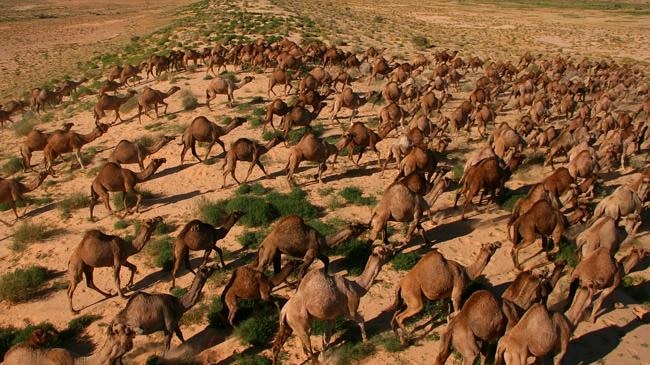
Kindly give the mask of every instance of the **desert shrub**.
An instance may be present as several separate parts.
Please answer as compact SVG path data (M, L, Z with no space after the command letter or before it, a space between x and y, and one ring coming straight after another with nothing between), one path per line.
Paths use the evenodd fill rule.
M417 49L425 49L430 47L431 46L431 42L430 41L426 36L422 35L416 35L411 38L411 41Z
M188 111L196 109L198 106L198 101L194 94L193 94L191 90L185 89L184 89L180 91L181 101L184 110Z
M346 365L358 362L372 355L376 351L375 347L372 343L368 342L360 342L356 343L346 343L338 348L335 353L337 365Z
M334 248L331 253L335 255L340 255L344 256L342 264L342 267L348 270L351 275L358 275L363 272L366 263L371 254L371 245L369 242L357 238L343 242Z
M124 229L128 227L129 225L129 223L127 221L123 220L117 220L114 225L114 229Z
M38 223L24 222L15 229L13 236L13 241L11 249L15 251L22 251L31 243L41 241L51 237L62 231L58 229L50 229L46 224Z
M249 231L247 230L237 237L237 241L246 249L257 249L266 236L266 231Z
M452 168L452 172L454 180L459 181L462 177L464 172L464 168L463 165L457 165Z
M512 212L515 203L520 199L526 196L526 194L521 193L523 194L512 194L508 196L501 203L501 208L510 212Z
M229 200L226 206L229 212L237 210L241 211L245 213L239 222L248 227L257 227L267 225L279 216L278 211L262 197L247 195L239 195Z
M271 341L277 332L278 324L278 315L275 307L265 302L262 302L256 306L251 316L240 322L235 327L235 334L246 343L256 346L264 345Z
M371 196L364 197L361 189L355 186L349 186L338 192L347 202L352 204L357 205L367 206L376 204L376 198Z
M563 237L559 243L553 243L560 245L560 249L553 259L555 261L560 260L564 260L568 266L572 267L576 267L579 261L576 252L576 247L574 243L568 241Z
M15 271L0 276L0 299L13 303L18 303L26 301L35 297L47 281L53 277L52 273L46 267L32 265L28 267L15 270Z
M186 294L188 290L187 288L173 287L175 288L172 288L170 293L174 296L178 298L179 298Z
M27 112L24 117L20 120L15 122L11 126L16 135L20 137L26 136L32 129L36 125L36 121L35 121L31 112Z
M318 215L319 211L318 207L312 205L309 201L306 193L299 188L295 188L288 194L284 194L276 192L272 192L267 195L268 200L275 208L279 212L280 216L284 216L292 214L298 215L307 220L315 217Z
M145 247L145 251L150 256L154 258L154 264L158 267L165 271L170 271L173 266L173 239L170 235L165 235L150 241Z
M3 175L7 176L15 174L17 172L21 171L23 168L22 160L16 156L12 157L3 164L1 168Z
M254 184L243 183L238 187L236 191L235 191L237 195L249 194L250 193L256 195L263 195L268 192L268 189L264 188L260 183L252 183Z
M643 284L646 283L646 279L640 276L627 276L623 278L622 287L625 292L632 298L640 303L646 304L650 303L650 294L647 289L647 284L645 289Z
M210 304L208 310L207 316L209 325L214 328L220 329L223 328L228 328L230 325L227 320L227 313L224 313L225 309L224 305L220 297L215 297Z
M153 236L154 235L158 236L168 234L175 231L176 230L176 226L163 221L164 222L159 222L153 232Z
M401 252L395 255L391 261L391 265L395 270L402 271L406 271L412 269L417 263L420 259L421 255L415 252L409 252L407 253Z
M67 218L71 217L71 211L79 209L89 206L90 200L89 196L83 193L79 192L74 192L69 196L62 200L57 205L62 217Z
M228 214L226 206L228 202L227 200L220 200L216 202L212 202L208 200L203 199L199 201L198 208L199 215L201 220L205 222L213 225L217 225L224 221Z
M398 337L394 336L387 336L384 338L382 338L380 342L386 351L390 353L394 353L402 351L404 347L401 343Z

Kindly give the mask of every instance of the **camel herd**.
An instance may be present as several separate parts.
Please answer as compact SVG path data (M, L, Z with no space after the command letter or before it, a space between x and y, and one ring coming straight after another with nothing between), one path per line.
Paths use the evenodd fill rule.
M262 125L277 131L265 144L251 138L238 138L227 145L221 138L249 121L237 116L223 126L202 115L193 119L180 138L180 165L189 149L198 161L207 160L216 142L224 152L222 189L229 175L240 185L235 173L238 161L249 162L245 183L256 165L269 177L260 157L283 143L290 153L283 170L290 186L296 185L295 173L303 160L318 164L315 180L323 183L323 176L345 150L355 169L370 169L375 162L359 165L365 151L373 151L382 176L394 158L397 174L370 212L369 223L348 222L332 235L324 236L297 215L282 216L263 240L253 263L235 268L222 294L229 324L234 325L238 299L256 299L273 302L280 313L279 329L272 346L274 364L291 334L295 334L308 358L317 364L319 356L310 343L311 319L326 321L321 352L329 347L335 321L341 318L358 323L364 342L368 339L359 305L386 263L398 252L411 247L416 229L427 251L410 271L394 284L391 327L405 347L415 330L408 331L405 321L422 311L427 301L444 299L451 304L434 363L444 365L454 348L468 365L478 357L494 356L496 364L522 364L554 354L554 364L561 364L575 329L592 306L590 320L595 321L609 296L648 254L643 248L631 246L640 229L650 195L650 169L641 167L631 183L621 185L599 201L595 200L613 174L628 170L646 148L650 130L650 97L642 69L628 64L525 53L518 63L506 60L486 60L443 50L418 55L410 62L400 62L371 47L359 54L320 42L298 44L286 38L270 44L263 40L155 55L139 65L117 65L110 69L93 108L94 128L85 135L74 130L72 123L49 133L35 129L26 136L20 150L25 171L33 171L32 153L43 150L44 167L33 179L22 182L0 179L0 203L8 203L18 220L15 204L55 172L56 159L73 152L83 169L82 148L104 134L118 121L124 122L119 108L131 98L137 97L137 116L167 114L168 100L182 88L175 86L164 92L148 86L119 95L120 89L165 72L183 72L202 63L215 77L205 84L205 106L222 94L231 108L237 101L235 92L256 78L247 74L238 81L214 73L229 66L242 70L258 67L268 78L266 114ZM41 348L38 339L14 347L4 356L7 364L59 362L103 364L118 362L133 348L132 337L163 331L166 351L171 347L172 333L184 342L179 320L197 301L207 279L218 268L208 261L212 250L218 253L221 269L226 268L219 243L245 213L233 210L219 227L195 219L187 222L175 237L171 288L182 265L196 276L184 296L157 293L133 292L106 330L106 343L89 359L76 357L66 350ZM461 202L460 219L464 219L470 207L478 211L484 200L499 202L511 195L506 185L523 167L536 163L551 167L553 171L537 179L514 205L502 238L483 244L468 267L445 257L432 243L424 224L439 225L440 218L433 206L442 193L456 187L454 206ZM87 231L71 254L68 269L68 306L74 314L73 293L84 277L87 287L107 297L113 295L94 286L93 269L112 266L117 294L126 299L120 279L122 265L131 272L125 289L132 288L137 267L127 260L142 251L162 217L144 220L133 241L96 230ZM164 135L149 147L130 140L121 140L93 178L90 188L90 219L100 199L111 215L109 193L123 192L125 214L138 213L143 199L135 186L149 179L167 160L151 157L177 137ZM373 249L362 273L356 277L330 273L329 249L367 233ZM517 276L502 294L489 290L475 290L463 304L462 297L498 250L506 249L506 240ZM37 112L56 104L86 80L63 84L52 90L33 89L30 100L5 103L0 121L9 121L28 104ZM454 163L447 146L469 142L475 138L482 144L467 157L458 183L450 176ZM576 241L579 263L571 271L557 255L566 239ZM550 305L546 300L561 277L569 277L570 287L562 305ZM271 292L296 271L299 282L286 301ZM317 134L310 126L319 118L339 133L335 142ZM372 110L380 103L377 127L359 119L359 109ZM389 236L388 222L406 223L403 243ZM540 243L544 258L522 258L522 249ZM305 133L292 147L287 145L290 130L305 126ZM190 266L189 251L203 251L203 261L197 269ZM503 111L517 108L521 117L512 123L502 120ZM467 99L454 97L463 84L472 90ZM364 76L369 86L382 77L380 89L362 88ZM197 141L208 145L203 159L196 151ZM112 124L101 123L108 110L116 113ZM391 146L383 164L379 144ZM487 354L486 342L497 342L496 353ZM135 207L127 206L127 193L136 194ZM284 99L275 94L276 85L283 85ZM330 118L318 117L329 104ZM338 118L349 109L348 125ZM139 164L139 173L121 165ZM571 229L581 230L575 238L567 238ZM274 115L282 118L278 130L273 123ZM530 158L540 152L543 162ZM287 96L296 93L291 105ZM311 265L317 259L323 267ZM272 265L272 277L265 272Z

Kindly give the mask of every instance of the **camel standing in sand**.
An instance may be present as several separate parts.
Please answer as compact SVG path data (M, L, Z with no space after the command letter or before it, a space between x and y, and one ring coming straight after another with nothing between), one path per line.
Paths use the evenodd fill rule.
M464 266L454 261L447 259L436 250L430 252L421 258L419 262L401 279L395 290L395 299L390 309L396 310L391 322L392 330L398 335L397 327L401 330L400 337L404 344L408 337L404 321L422 311L425 299L432 300L451 298L455 316L460 310L460 301L463 292L471 280L476 279L487 265L491 257L501 245L497 242L483 244L471 266ZM402 310L404 304L406 308Z
M340 122L337 115L342 108L351 109L350 122L351 123L353 118L358 114L358 109L370 101L374 97L378 94L375 90L364 94L356 93L349 87L344 87L340 94L335 97L332 107L332 113L329 120L335 120Z
M79 282L85 275L87 288L94 290L107 298L113 295L96 288L93 279L94 268L105 267L112 267L114 279L118 294L124 298L120 282L120 270L123 265L130 270L130 278L127 284L127 288L132 286L137 267L128 261L129 257L141 251L146 243L150 240L152 234L158 223L162 222L161 216L144 221L136 238L132 241L128 241L116 236L106 234L98 230L88 230L73 252L68 263L68 288L67 292L70 312L77 313L72 304L72 297Z
M81 167L85 169L81 156L81 148L85 145L95 140L108 131L109 125L100 123L90 132L86 134L80 134L72 131L56 130L47 140L47 144L43 150L45 158L45 169L53 172L52 167L55 159L65 153L74 152Z
M110 206L109 192L122 192L125 216L133 211L128 208L127 199L128 193L134 193L137 199L133 210L138 214L142 198L142 195L135 190L135 185L148 179L158 170L160 166L167 161L163 158L152 159L149 164L142 172L136 173L128 169L120 167L118 163L108 162L102 167L93 181L91 185L91 199L89 208L90 214L90 218L92 221L94 207L100 197L104 201L105 208L113 215L113 211Z
M136 91L130 90L127 95L123 97L105 94L100 95L95 105L93 110L93 114L95 119L95 123L99 123L99 120L105 116L105 110L113 110L115 113L115 118L113 122L114 124L118 119L122 122L124 122L119 113L120 108L124 104L130 99L136 95Z
M16 202L25 200L24 199L23 195L29 192L33 191L39 187L48 175L48 171L40 172L32 181L25 183L19 182L13 179L4 179L0 178L0 204L8 204L13 211L17 220L20 218L18 215L16 208ZM5 222L0 220L3 224L10 225Z
M64 123L63 128L50 133L43 132L35 128L32 128L27 135L20 149L24 171L32 170L31 163L32 152L44 150L50 137L56 132L63 133L67 132L75 125L72 123Z
M144 161L147 157L152 155L157 152L177 137L171 136L162 136L156 143L150 146L144 146L137 142L131 142L127 140L121 140L112 152L108 159L109 162L113 162L121 164L133 164L137 163L139 166L141 171L144 171Z
M144 110L145 115L149 116L148 112L150 111L153 105L157 119L159 117L158 110L158 105L161 104L165 107L163 114L166 114L168 105L164 100L169 97L181 89L177 86L173 86L167 92L163 92L158 90L153 89L149 87L145 87L138 97L137 99L138 107L138 119L141 123L141 114Z
M194 119L190 125L184 132L182 142L183 148L181 152L181 164L182 166L184 157L188 149L191 149L192 153L200 163L202 161L196 152L195 146L196 142L208 142L209 144L204 159L207 159L211 150L215 143L219 144L224 152L226 151L224 143L220 139L220 137L224 136L237 127L243 124L247 121L245 118L239 117L234 118L227 126L222 127L202 116L199 116Z
M221 95L226 94L228 99L228 105L232 107L234 100L234 91L239 89L245 85L253 81L254 77L250 76L246 76L241 81L237 82L233 82L232 80L219 77L216 78L211 81L205 93L206 97L206 104L210 110L210 101L214 99L217 95Z
M323 352L328 347L336 319L342 317L346 319L355 321L360 327L363 340L367 340L363 316L358 311L361 298L368 292L383 265L392 254L391 248L384 245L375 245L362 274L353 280L341 275L330 275L323 269L311 270L302 280L297 290L281 310L280 319L280 327L273 344L273 363L276 364L279 353L291 333L295 331L302 344L305 354L315 361L316 357L312 349L310 338L311 320L315 319L325 321L325 332L323 336Z
M284 140L283 136L276 136L263 145L246 138L241 138L232 143L229 150L227 152L222 166L223 174L223 179L222 188L225 188L226 178L229 173L237 184L240 184L235 175L236 165L237 161L246 161L250 162L250 165L243 183L246 183L252 171L253 167L257 165L267 177L269 176L266 171L259 158L266 153L272 148Z
M287 173L288 184L293 185L293 174L302 161L310 161L319 163L318 173L315 177L322 184L322 175L327 169L327 160L331 155L335 155L332 164L334 164L341 148L348 143L346 138L342 138L335 146L326 141L316 136L314 133L306 132L298 143L291 148L290 154L287 163L284 168Z
M192 220L185 225L174 241L174 262L172 272L172 283L171 288L175 288L175 283L176 275L182 263L190 272L195 273L192 269L189 262L189 250L194 251L205 250L202 264L205 265L212 250L216 251L219 257L222 268L226 268L223 259L223 251L215 244L226 236L230 230L245 213L238 211L233 211L226 219L222 226L216 227L210 224L202 222L198 220Z

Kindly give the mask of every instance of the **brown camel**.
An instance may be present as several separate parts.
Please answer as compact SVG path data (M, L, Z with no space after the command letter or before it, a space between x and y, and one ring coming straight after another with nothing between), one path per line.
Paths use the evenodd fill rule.
M441 343L439 352L433 365L444 365L451 352L452 347L462 355L462 364L474 364L476 357L480 355L480 363L485 364L486 353L479 345L496 341L508 329L515 324L518 319L516 311L509 303L500 300L487 290L478 290L469 297L456 317L452 318L440 338Z
M207 159L211 150L215 143L219 144L224 152L226 151L224 143L220 139L220 137L224 136L237 127L242 125L247 121L246 118L240 117L234 118L229 124L224 127L220 126L203 116L200 116L193 119L192 123L185 130L182 141L183 148L181 152L181 164L182 166L184 157L188 149L192 149L190 150L199 162L203 161L198 155L195 148L196 142L208 142L209 144L204 159Z
M128 64L124 65L121 72L120 77L120 82L127 85L130 78L137 78L139 73L140 73L145 66L147 66L147 62L146 61L136 66Z
M284 93L286 97L293 87L291 84L292 78L290 74L286 70L282 69L274 69L270 76L267 90L267 94L270 99L272 93L277 96L273 89L275 85L279 84L284 85Z
M148 112L153 105L156 114L156 118L160 117L159 116L158 111L158 104L164 105L165 107L163 114L166 114L168 105L164 100L175 93L181 89L177 86L173 86L167 92L163 92L158 90L153 89L149 87L145 87L141 93L139 94L137 99L138 105L138 119L141 123L141 114L143 110L145 115L149 116Z
M72 131L58 130L52 133L52 134L47 140L47 144L44 149L45 163L45 169L50 171L54 176L52 167L55 159L65 153L74 152L82 168L85 169L80 152L82 147L103 135L109 129L109 125L100 123L88 134L80 134Z
M302 161L310 161L319 163L318 173L315 177L322 184L322 175L327 169L327 160L331 155L335 155L332 164L334 164L339 152L349 140L343 136L335 146L318 137L313 133L309 131L304 134L299 142L291 148L290 154L284 169L287 171L287 179L289 184L293 186L293 174Z
M218 77L212 80L209 85L205 92L206 96L206 104L210 110L210 101L216 98L217 95L227 95L228 101L228 105L232 107L234 100L234 91L239 89L254 80L254 76L245 76L242 80L238 82L234 82L229 79Z
M293 107L290 107L281 99L278 98L266 106L266 115L264 120L263 129L265 132L267 124L270 124L275 131L275 127L273 123L273 118L275 114L281 117L285 115L291 111Z
M73 123L66 123L62 126L63 128L50 133L41 131L35 128L32 128L27 135L20 149L22 160L23 168L25 172L32 170L31 162L32 152L44 150L50 137L56 132L64 133L69 131L74 125Z
M380 151L376 148L376 144L386 137L392 129L391 127L381 129L379 134L366 127L364 123L360 122L354 122L343 136L348 142L339 149L348 148L348 158L358 166L364 152L367 147L376 153L378 161L378 166L381 167L381 156ZM356 147L359 147L359 153L356 161L353 160L352 156Z
M225 286L221 295L221 299L228 309L228 322L234 327L234 320L238 309L237 304L237 299L257 299L273 303L280 313L281 299L271 294L272 289L282 283L298 265L298 261L292 260L287 263L278 274L276 274L269 278L263 272L256 270L253 266L249 265L241 266L235 269L230 280Z
M464 266L455 261L447 259L435 249L423 256L420 260L400 281L395 290L395 299L390 309L396 311L390 322L394 332L398 335L398 326L401 331L400 336L401 342L405 343L408 337L404 321L420 312L424 307L424 300L451 299L453 306L453 317L460 311L460 301L463 292L471 280L476 279L481 273L494 253L502 245L497 242L483 244L471 266Z
M108 159L109 162L114 162L120 164L133 164L137 163L139 166L141 171L144 171L144 161L147 157L152 155L162 149L166 145L175 139L177 137L171 136L162 136L156 143L150 146L144 146L137 142L131 142L127 140L121 140L112 152Z
M322 102L311 112L302 105L296 105L286 114L282 117L281 122L283 133L283 137L286 139L291 128L295 126L309 126L311 122L315 120L326 105L326 103Z
M530 271L522 271L508 287L502 295L502 299L506 300L525 312L535 303L545 303L547 298L551 293L559 280L566 265L566 261L558 261L555 265L552 273L548 277L546 269L543 273L538 275Z
M223 259L223 251L216 245L218 240L223 240L230 230L245 213L238 211L233 211L226 219L222 226L216 227L210 224L195 220L188 222L174 240L174 263L172 273L172 284L170 290L175 287L176 274L182 263L190 272L195 273L191 267L189 261L189 250L194 251L205 250L202 265L206 264L209 258L211 251L215 250L219 256L222 268L226 268Z
M31 103L31 107L36 110L37 113L45 110L45 106L48 104L52 106L56 104L61 102L63 94L61 89L57 88L53 90L49 90L36 88L37 89L32 90Z
M601 217L596 220L576 237L576 245L579 258L587 257L598 248L602 247L606 247L613 256L618 250L618 249L634 239L637 231L642 224L640 215L635 214L622 217L618 223L612 218L608 216Z
M119 82L108 80L102 84L102 85L99 90L98 95L101 96L108 93L112 91L113 95L117 95L117 90L122 87L126 85L124 84Z
M173 332L183 344L185 341L179 323L183 315L195 305L207 280L216 269L216 266L202 266L185 293L180 298L169 294L137 292L130 297L126 305L114 318L111 323L125 325L132 329L139 335L148 335L162 330L164 334L165 351L169 351Z
M253 167L257 165L267 177L269 176L259 158L266 153L272 148L284 140L283 136L276 136L263 145L255 141L245 138L240 138L231 144L230 148L227 152L223 164L222 163L223 177L222 188L225 187L227 174L230 174L235 181L239 185L240 183L235 176L235 172L237 161L245 161L250 162L250 165L243 183L246 183L252 171Z
M24 201L23 195L38 188L49 174L47 170L40 173L32 180L26 183L19 182L13 179L4 179L0 178L0 204L8 204L13 211L17 220L20 218L18 215L16 208L16 201ZM5 222L0 220L0 221L6 225L10 225Z
M601 200L594 209L594 214L591 223L602 216L608 216L616 220L623 216L635 213L640 216L643 206L643 205L637 193L627 186L621 185L615 191Z
M337 116L338 112L344 107L352 110L350 117L350 123L357 114L359 108L369 102L369 100L376 96L378 92L374 91L368 92L363 94L354 92L352 88L347 86L342 89L340 94L336 95L332 108L332 113L329 120L336 120L340 122Z
M142 172L136 173L128 169L121 167L118 163L108 162L102 167L93 181L91 187L91 197L89 209L90 213L90 218L92 221L94 207L100 197L104 201L105 208L113 215L113 211L110 206L109 192L122 192L125 216L133 211L128 208L127 199L128 193L134 193L137 199L134 208L135 212L139 213L142 196L135 188L136 184L146 181L158 170L160 166L167 161L163 158L157 158L151 160L148 166Z
M105 110L111 110L115 111L115 118L113 124L119 119L122 122L124 122L119 113L119 110L123 104L136 95L136 91L130 90L127 95L122 97L110 95L106 94L100 95L94 107L93 112L96 124L100 122L98 121L105 116Z
M634 248L624 257L617 261L607 247L601 247L592 252L588 257L583 258L571 274L569 294L567 301L570 306L566 313L567 318L576 326L581 320L586 310L593 302L593 306L589 321L594 323L603 303L615 290L621 283L624 276L629 274L639 262L643 261L648 254L645 249ZM593 300L597 293L599 298Z
M72 304L72 297L79 282L85 275L87 287L96 291L107 298L113 295L103 291L96 287L93 280L93 273L95 268L104 267L112 267L114 279L118 294L125 299L120 282L120 270L123 265L130 270L130 278L127 284L127 288L132 286L137 267L128 261L129 257L140 252L149 240L158 223L162 222L161 216L143 221L139 232L133 241L127 241L117 236L109 235L95 229L87 231L81 241L73 251L68 264L68 294L70 312L77 313Z
M281 255L283 254L302 259L303 263L299 269L301 279L313 261L317 258L322 261L326 271L329 265L329 259L324 253L328 250L349 239L357 237L368 229L367 225L354 222L347 225L337 232L327 236L321 234L313 228L307 225L301 217L296 215L290 215L281 219L262 242L259 249L256 263L253 267L262 272L269 264L273 263L274 273L279 273L281 269Z
M328 347L336 319L343 318L354 321L360 326L363 341L367 341L364 320L358 309L361 298L367 293L384 264L392 254L392 250L388 246L382 245L373 246L372 254L367 262L363 273L354 280L342 275L329 275L325 269L311 270L302 280L297 290L281 310L280 319L280 327L273 344L273 364L277 364L277 357L284 344L294 330L301 341L304 352L312 361L316 362L316 356L313 352L309 335L311 328L311 318L327 322L323 338L323 352Z
M574 328L563 314L550 312L544 304L537 303L530 307L518 322L499 340L495 357L495 365L502 365L504 360L507 365L526 365L529 357L535 357L538 364L543 362L543 357L552 351L557 353L553 359L554 365L560 365L565 354Z
M90 356L85 357L81 357L64 348L45 348L23 344L15 345L5 353L3 364L10 365L36 364L41 365L52 365L56 364L75 365L104 364L116 364L118 359L130 351L134 347L132 341L135 334L131 329L123 325L115 325L113 326L108 326L106 332L106 340L102 346Z

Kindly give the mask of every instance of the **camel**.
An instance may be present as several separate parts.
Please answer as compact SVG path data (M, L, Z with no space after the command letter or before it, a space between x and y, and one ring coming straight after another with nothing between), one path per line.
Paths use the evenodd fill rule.
M502 295L502 299L506 300L514 305L518 308L524 311L528 310L534 303L544 303L553 290L559 280L566 265L565 261L559 260L555 265L553 271L549 276L546 269L543 273L538 275L530 271L523 271L519 273L515 279L506 289Z
M290 107L281 99L278 98L266 106L266 113L263 126L263 131L265 131L267 124L270 124L275 131L275 127L273 123L273 118L275 114L281 117L285 115L291 111L293 107Z
M276 136L263 145L255 141L245 138L240 138L231 144L230 148L227 152L223 163L221 167L223 171L223 177L222 188L225 187L227 174L230 174L237 184L241 184L235 175L235 172L237 161L246 161L250 162L250 165L243 183L246 183L252 171L253 167L257 165L268 178L269 176L264 167L259 159L262 155L266 154L269 150L284 140L283 136Z
M4 125L7 121L12 123L13 125L14 121L11 118L11 114L7 111L0 109L0 128L4 128ZM0 107L1 109L1 105Z
M122 87L126 85L124 84L119 82L108 80L102 84L102 85L99 90L98 95L101 96L108 93L112 91L115 96L117 95L117 90Z
M302 105L296 105L287 113L282 117L281 122L283 133L283 137L286 139L290 130L294 126L309 126L311 122L315 120L326 105L326 103L322 102L311 112Z
M640 216L643 205L636 192L631 189L630 187L622 185L609 195L602 199L596 206L594 210L594 214L590 222L591 224L597 219L603 216L608 216L616 220L624 216L635 213Z
M550 236L553 243L553 248L545 255L549 256L559 252L561 239L567 226L567 220L562 213L547 200L539 200L533 204L531 208L514 220L512 224L513 232L512 236L513 247L511 254L515 268L521 271L521 266L518 257L518 252L523 248L532 245L535 241L537 236L540 235L542 239L542 250L549 249L548 238Z
M135 334L128 326L119 325L108 326L106 330L106 339L103 345L91 355L86 357L81 357L64 348L45 348L23 344L15 345L5 353L3 365L21 365L25 364L52 365L56 364L75 365L114 364L124 355L130 351L133 347L132 341Z
M452 318L440 338L441 343L439 352L433 365L444 365L451 353L452 347L462 355L463 364L474 364L476 357L480 355L480 364L485 364L485 347L481 348L479 344L494 342L518 320L517 312L507 302L503 302L486 290L478 290L469 297L456 317Z
M109 69L108 72L107 79L110 81L112 81L116 79L119 79L123 69L124 68L120 65L115 65Z
M65 123L62 128L53 132L43 132L35 128L32 128L27 135L20 149L22 159L23 169L26 172L32 169L31 162L32 152L39 151L43 151L47 144L50 137L56 132L66 133L75 125L72 123Z
M66 96L70 96L72 93L77 91L77 87L84 83L88 81L87 77L82 79L78 81L70 80L65 80L60 86L60 88L62 95Z
M379 134L366 127L364 123L360 122L355 122L350 127L343 135L348 142L339 149L348 148L348 158L358 167L366 147L368 147L377 154L378 166L381 167L381 156L380 151L376 148L376 144L387 136L393 128L391 127L381 129ZM359 147L359 154L356 161L353 160L352 156L356 147Z
M308 90L299 94L298 97L298 101L302 103L305 106L311 106L314 110L326 100L334 91L333 89L327 89L324 93L320 93L314 90Z
M75 314L79 312L73 308L72 298L78 284L85 275L87 287L109 298L113 295L96 287L93 280L93 273L95 268L104 267L112 267L115 284L120 297L125 298L120 283L120 270L123 265L130 270L130 278L127 284L127 288L132 286L137 267L128 261L129 257L140 252L148 241L157 225L163 221L161 217L144 220L137 236L130 242L117 236L109 235L95 229L87 231L79 244L75 247L68 263L68 288L67 292L70 311Z
M234 320L238 309L237 304L237 299L258 299L274 303L279 313L281 299L271 294L272 289L282 283L291 273L296 268L298 261L292 260L285 265L280 272L268 278L263 272L257 270L251 265L240 266L234 270L231 278L225 286L221 296L222 301L228 309L228 321L234 328Z
M293 87L291 84L292 78L290 74L286 70L282 69L274 69L270 76L267 90L267 94L270 99L272 93L277 96L273 89L276 84L284 84L284 93L286 97Z
M244 214L242 211L234 211L226 218L224 223L218 227L212 225L195 219L187 223L174 240L174 262L172 272L172 284L170 289L175 288L175 283L176 275L182 263L189 272L195 273L191 267L189 261L189 251L195 251L204 250L203 265L207 263L211 251L215 250L219 256L221 267L225 269L225 264L223 260L223 251L216 245L218 240L223 240L230 230Z
M274 273L278 274L281 269L281 254L303 259L299 272L300 277L303 278L309 267L316 258L323 262L326 272L329 265L329 260L325 253L330 249L349 239L357 237L368 229L367 225L354 222L347 225L335 233L325 236L306 224L301 216L293 215L288 215L279 220L273 229L262 242L259 249L257 260L253 267L260 271L264 270L269 264L273 263Z
M47 140L47 144L44 148L45 165L45 169L50 171L54 176L52 167L55 159L59 156L62 156L63 153L74 152L82 169L86 168L82 160L80 151L82 147L98 138L108 131L110 125L99 123L92 131L86 134L80 134L72 131L58 130L52 133Z
M509 239L511 239L510 228L516 219L523 214L529 211L535 203L541 200L547 200L554 208L558 208L557 204L551 197L548 191L544 188L544 184L540 183L532 186L528 191L526 196L517 200L513 206L511 215L507 224L507 230Z
M90 216L90 220L94 219L93 214L94 207L100 197L104 201L105 208L113 215L113 211L110 206L109 192L122 192L124 209L125 211L124 217L133 211L128 208L127 199L128 193L134 193L137 199L133 210L137 213L139 212L142 196L135 188L136 184L146 181L158 170L160 166L167 161L163 158L157 158L151 160L149 164L143 171L136 173L126 168L122 168L119 164L111 162L106 163L99 171L91 185L91 198L89 206Z
M192 153L199 162L203 161L196 152L195 146L196 142L208 142L209 144L204 159L208 159L211 150L215 143L219 144L224 152L226 151L224 143L220 139L220 137L224 136L237 127L242 125L247 121L246 118L240 117L234 118L229 124L224 127L220 126L203 116L200 116L193 119L192 123L188 126L184 132L182 142L178 145L183 145L180 162L182 166L184 157L188 149L191 149Z
M116 146L109 156L108 161L120 164L133 164L137 163L139 166L141 171L144 171L144 161L147 157L152 155L162 149L166 145L177 138L173 136L162 136L156 143L151 146L144 146L137 142L131 142L127 140L121 140Z
M403 131L404 125L404 118L408 116L406 111L401 108L397 103L393 102L383 107L380 111L378 117L380 126L386 126L390 125L397 126L399 121L399 125Z
M181 89L177 86L173 86L167 92L163 92L158 90L153 89L149 87L145 87L138 97L137 99L138 107L138 119L141 123L141 114L143 110L145 115L149 116L147 112L151 109L152 105L156 114L156 118L160 117L159 116L158 111L158 104L164 105L165 107L163 114L166 114L168 105L164 100L175 93Z
M136 66L128 64L124 65L123 67L119 78L121 83L128 85L128 80L137 76L147 64L147 62L140 63L142 64Z
M310 321L314 319L326 321L326 326L323 338L323 352L328 347L336 319L342 318L355 321L360 327L363 341L367 341L364 320L358 309L361 298L367 293L384 264L392 254L391 248L384 245L375 245L362 274L353 280L343 275L329 275L325 269L318 269L310 271L302 280L297 290L281 310L280 317L280 327L273 343L273 364L276 364L279 353L291 333L295 331L301 342L304 352L312 361L316 362L316 354L314 354L309 336L311 325Z
M20 219L16 207L16 201L24 201L23 195L38 188L49 174L47 170L40 173L32 180L25 183L17 181L13 179L4 179L0 178L0 204L8 204L12 209L17 220ZM10 225L2 221L0 221L6 225Z
M424 300L451 299L454 318L460 310L460 301L463 292L471 280L477 279L497 249L502 245L498 242L483 244L472 265L464 266L455 261L447 259L435 249L422 257L418 262L400 281L395 290L395 299L389 310L395 311L391 321L391 326L394 332L399 335L402 343L406 343L408 337L404 321L420 312L424 307ZM402 331L398 334L398 328Z
M165 336L164 343L167 352L170 348L173 332L183 344L185 341L179 325L183 315L195 305L207 280L216 269L216 266L202 266L185 293L180 298L170 294L137 292L130 297L126 305L112 320L111 324L122 324L132 329L139 335L148 335L162 330Z
M334 99L331 112L330 120L335 120L340 122L337 116L338 112L344 107L352 110L350 117L350 123L358 113L359 108L369 102L369 100L377 95L376 91L367 92L366 94L355 93L352 88L345 86L342 90Z
M205 93L206 97L206 104L211 111L210 102L211 100L215 99L217 95L227 95L228 101L228 105L232 107L234 100L234 91L239 89L254 80L254 76L245 76L241 81L237 82L233 82L232 80L220 77L213 79L210 83Z
M370 85L373 80L375 80L377 75L381 75L385 76L391 73L395 69L397 65L393 64L392 66L389 62L393 62L395 58L394 57L389 61L385 60L383 57L379 56L371 63L371 74L368 78L368 85Z
M290 149L290 154L284 169L287 173L287 180L290 185L293 185L293 174L302 161L310 161L319 163L318 173L315 177L322 184L322 175L327 169L327 160L331 155L335 155L332 164L335 162L339 152L350 139L344 135L335 146L326 141L318 137L313 132L306 132L298 143Z
M397 179L403 176L406 176L416 171L427 174L427 181L431 181L436 171L437 163L436 153L428 148L415 145L399 164L399 172L396 178Z
M136 95L136 91L130 90L127 95L122 97L105 94L100 95L94 107L93 112L96 124L100 122L98 121L105 116L105 110L111 110L115 111L115 118L113 124L119 119L122 122L124 122L119 113L119 110L123 104Z
M495 358L495 365L502 365L504 360L507 365L526 365L529 357L535 357L538 364L543 362L543 357L552 351L558 352L553 358L554 365L560 365L567 349L574 327L563 314L550 312L544 304L536 303L531 306L521 318L498 342Z
M623 277L629 274L639 262L643 261L648 254L645 249L634 248L624 257L617 261L607 247L600 247L582 260L571 273L569 295L567 301L570 306L566 313L567 317L575 327L582 318L586 309L593 303L593 306L589 321L595 323L599 311L604 301L612 294L622 281ZM596 294L599 294L597 300L593 300Z
M634 214L622 217L618 223L612 218L607 216L603 216L594 221L593 224L579 234L576 238L577 253L579 258L588 257L590 253L601 247L605 247L609 249L610 254L614 255L618 249L634 239L637 231L640 227L642 222L640 216ZM622 226L623 230L617 229Z
M56 103L60 103L63 95L62 89L58 88L53 90L49 90L36 88L32 90L31 103L31 107L34 108L37 113L41 111L45 111L45 107L48 103L52 106Z

